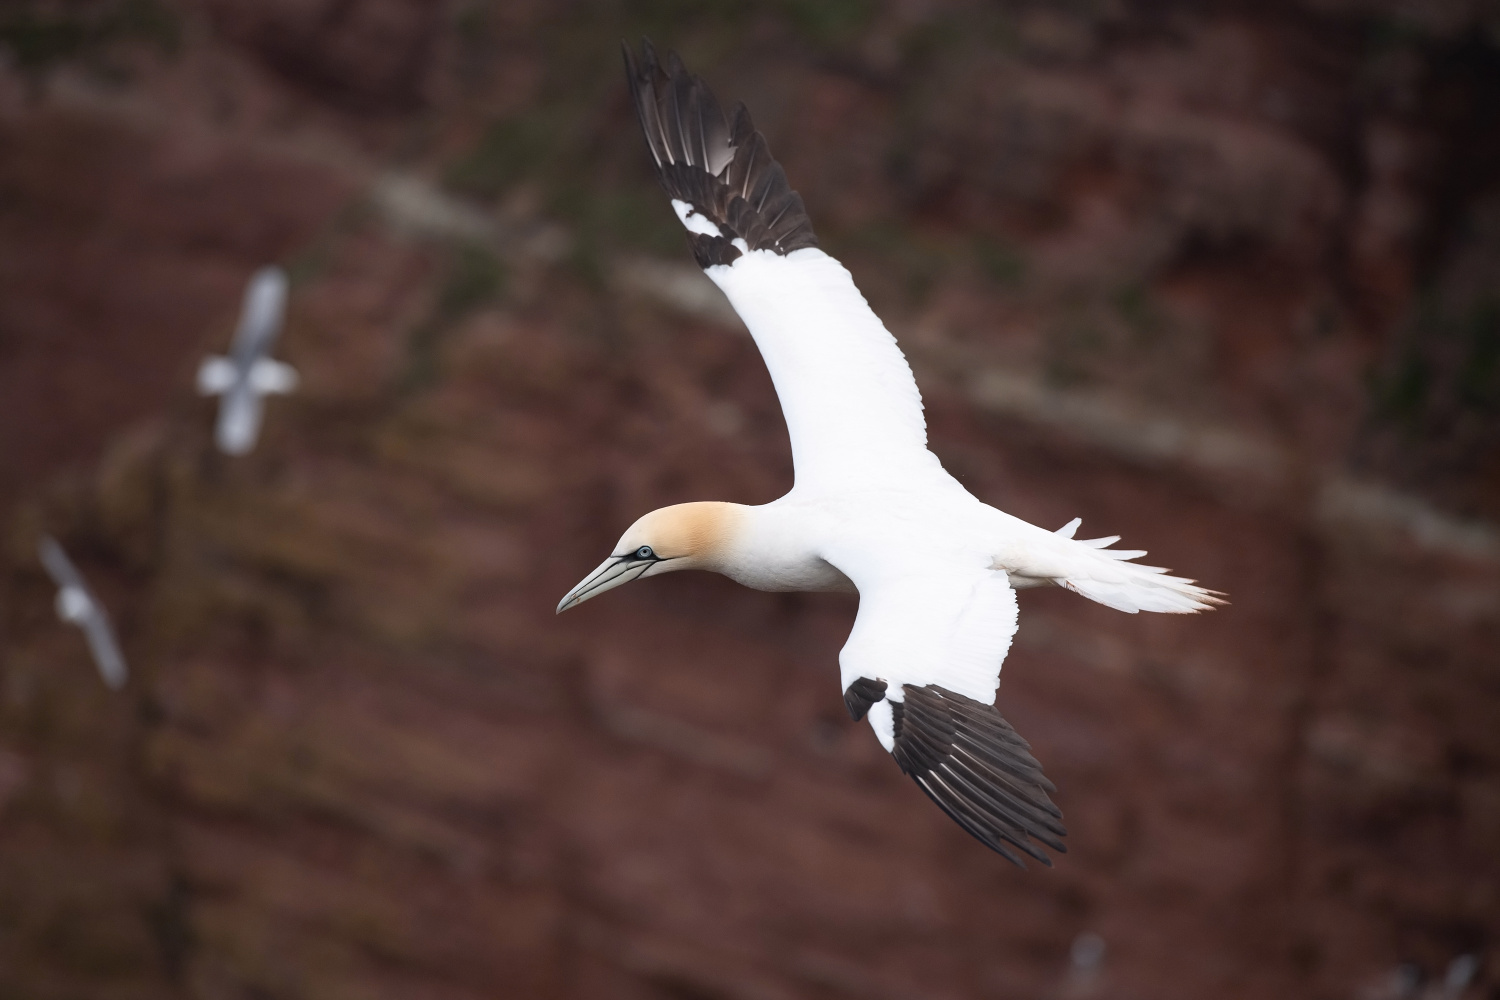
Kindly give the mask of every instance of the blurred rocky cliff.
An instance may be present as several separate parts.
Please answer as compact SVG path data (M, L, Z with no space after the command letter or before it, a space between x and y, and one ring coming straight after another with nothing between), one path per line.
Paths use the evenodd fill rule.
M990 3L842 0L440 3L410 0L11 0L0 17L0 998L1185 998L1496 997L1500 970L1500 9L1477 0ZM688 259L625 102L617 44L644 34L680 50L726 102L744 99L806 201L825 247L844 261L913 359L938 455L981 498L1050 528L1075 517L1232 596L1233 605L1204 618L1127 617L1059 592L1027 593L999 701L1057 782L1071 847L1053 870L1015 871L940 815L842 708L835 664L855 603L832 595L763 595L688 573L629 588L556 619L553 605L640 512L688 498L767 502L791 484L784 426L755 347ZM272 401L256 453L233 461L211 450L212 405L192 392L197 361L227 344L245 280L269 261L292 274L291 312L278 352L302 371L299 393ZM44 531L61 539L113 613L134 676L122 694L103 688L77 633L59 624L35 550ZM1460 956L1479 960L1468 986L1441 983Z

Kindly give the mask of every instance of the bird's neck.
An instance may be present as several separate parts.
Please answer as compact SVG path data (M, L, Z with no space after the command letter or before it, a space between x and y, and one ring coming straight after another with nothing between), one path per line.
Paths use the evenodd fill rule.
M734 530L718 550L712 564L700 567L720 573L747 587L765 591L803 591L852 590L852 584L836 569L823 559L811 541L814 529L805 511L794 505L779 501L759 506L726 505L734 507Z
M688 569L701 569L719 572L731 561L747 529L746 506L723 502L694 502L667 507L653 513L649 525L652 537L658 539L657 550L670 561L667 570Z

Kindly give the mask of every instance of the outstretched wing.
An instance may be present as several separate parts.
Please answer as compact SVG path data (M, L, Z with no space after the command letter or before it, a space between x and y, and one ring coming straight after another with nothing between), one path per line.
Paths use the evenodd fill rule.
M261 268L253 276L246 290L239 322L232 345L232 357L242 377L246 377L254 361L268 353L280 329L284 315L289 281L284 271L274 265Z
M1064 854L1062 815L1046 794L1055 790L1024 741L994 707L959 695L934 684L920 688L906 684L903 701L892 701L893 755L899 765L939 807L977 839L1023 868L1024 864L1010 846L1051 867L1051 859L1032 840Z
M50 536L43 536L38 544L39 557L48 574L59 589L75 588L86 593L87 589L84 584L80 575L58 542Z
M936 804L973 836L1023 868L1018 851L1050 866L1050 860L1038 843L1064 853L1062 815L1047 795L1054 789L1027 745L994 706L1000 668L1016 629L1017 603L1004 573L979 566L945 566L872 576L843 568L860 590L860 610L852 633L839 657L846 704L855 719L867 716L883 746Z
M223 396L215 429L215 438L218 446L225 454L242 455L252 450L257 440L264 408L263 397L247 379L240 379Z
M109 620L100 606L94 602L90 612L80 623L97 669L106 685L113 690L118 690L124 686L128 678L128 669L115 637Z
M633 101L662 184L686 229L695 258L725 294L754 337L773 379L789 430L798 485L804 489L909 480L912 475L941 470L927 446L921 399L911 370L895 341L857 289L848 271L819 249L803 205L741 104L728 120L704 82L684 69L674 52L663 67L648 42L638 65L627 46L625 57Z

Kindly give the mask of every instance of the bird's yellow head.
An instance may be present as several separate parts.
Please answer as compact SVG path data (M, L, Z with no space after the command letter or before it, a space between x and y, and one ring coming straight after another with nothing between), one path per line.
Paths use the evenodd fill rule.
M729 545L736 533L740 516L739 505L720 502L695 502L661 508L642 517L626 531L605 562L564 596L557 608L558 613L615 587L643 577L684 569L718 569Z

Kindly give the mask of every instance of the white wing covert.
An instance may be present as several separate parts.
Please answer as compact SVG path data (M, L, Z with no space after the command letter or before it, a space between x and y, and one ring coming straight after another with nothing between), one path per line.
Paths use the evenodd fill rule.
M798 485L801 490L908 481L914 474L942 472L937 459L927 450L925 421L916 381L897 344L855 286L849 272L820 249L803 205L740 104L728 120L702 79L687 73L673 52L664 69L648 42L639 67L627 46L624 54L634 104L661 181L686 229L694 257L726 295L753 335L772 376L789 430Z
M845 688L861 677L886 682L897 689L904 684L936 684L986 705L994 703L1001 667L1017 627L1017 601L1004 573L975 564L966 565L941 562L914 568L867 568L835 555L833 562L859 588L860 604L853 630L840 655L841 680Z
M909 480L912 475L941 470L936 457L927 449L926 428L919 391L909 366L895 341L857 289L849 272L836 260L814 247L781 256L770 250L750 251L729 264L711 266L705 272L724 292L754 337L773 379L789 432L798 486L806 489Z

